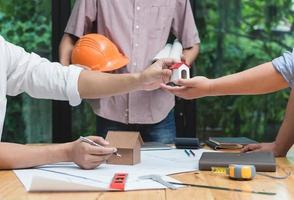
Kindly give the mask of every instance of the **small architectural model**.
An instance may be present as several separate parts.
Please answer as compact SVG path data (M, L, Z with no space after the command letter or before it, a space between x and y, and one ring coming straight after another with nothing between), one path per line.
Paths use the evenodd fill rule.
M190 71L188 66L184 63L177 63L171 66L173 67L169 68L172 70L172 75L170 81L171 82L175 82L180 79L189 79L190 77Z
M118 152L121 156L122 157L118 157L114 155L110 157L107 161L108 164L129 165L134 165L140 163L141 159L141 154L140 150L143 143L143 141L141 137L139 132L133 132L113 131L109 131L107 134L106 139L110 144L112 146L117 148Z
M181 61L182 51L183 53L183 48L180 42L176 39L173 44L174 45L169 44L165 44L167 45L154 57L153 61L155 61L159 59L167 58L171 58L176 61L178 61L178 63L174 64L170 69L172 70L172 74L170 82L176 83L177 80L182 79L189 79L190 77L190 73L189 66Z

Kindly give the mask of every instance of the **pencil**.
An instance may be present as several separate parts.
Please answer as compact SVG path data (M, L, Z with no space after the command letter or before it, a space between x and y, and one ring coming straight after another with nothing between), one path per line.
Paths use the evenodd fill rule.
M190 153L185 149L184 151L187 155L188 156L190 157Z
M195 153L190 149L189 151L193 156L194 157L195 157Z
M93 141L88 138L82 136L81 135L79 139L83 142L85 142L94 146L100 147L104 147L101 145L100 145ZM122 155L121 155L116 152L112 153L118 157L122 157Z

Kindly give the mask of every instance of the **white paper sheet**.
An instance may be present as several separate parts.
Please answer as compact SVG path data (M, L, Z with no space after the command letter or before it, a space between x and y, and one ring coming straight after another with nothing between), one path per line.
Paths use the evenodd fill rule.
M138 177L153 174L161 175L165 179L169 179L169 181L177 181L165 176L171 174L180 173L198 170L198 166L199 160L203 152L210 151L208 150L193 150L195 154L195 157L192 156L188 157L183 150L173 149L174 150L154 151L141 151L141 163L132 166L124 165L115 165L103 164L96 169L92 170L83 170L74 164L72 163L64 163L52 165L46 165L36 169L14 170L15 173L25 187L27 191L94 191L109 190L110 183L115 173L128 173L128 176L125 190L159 189L164 188L164 186L151 180L143 180Z

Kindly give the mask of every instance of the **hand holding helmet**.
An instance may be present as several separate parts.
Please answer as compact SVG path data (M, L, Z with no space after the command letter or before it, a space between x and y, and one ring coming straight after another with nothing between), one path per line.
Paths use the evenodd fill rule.
M116 70L125 66L129 63L128 58L121 54L115 44L108 39L104 36L99 34L88 34L81 37L77 42L73 49L71 59L72 64L82 65L87 67L92 70L103 72L108 72Z

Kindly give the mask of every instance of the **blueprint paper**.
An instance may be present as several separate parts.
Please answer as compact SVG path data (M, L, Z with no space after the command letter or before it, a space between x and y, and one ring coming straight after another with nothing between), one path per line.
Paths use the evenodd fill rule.
M28 192L29 191L109 191L109 186L115 173L128 173L128 175L125 190L162 189L166 187L151 180L143 180L138 177L152 174L156 174L169 181L176 181L176 180L166 176L173 174L193 171L198 170L198 162L203 152L206 152L210 150L193 150L195 153L195 157L186 155L184 150L172 149L173 150L155 151L141 151L141 163L134 165L117 165L101 164L98 168L91 170L83 170L73 163L61 163L41 166L33 169L13 170Z

